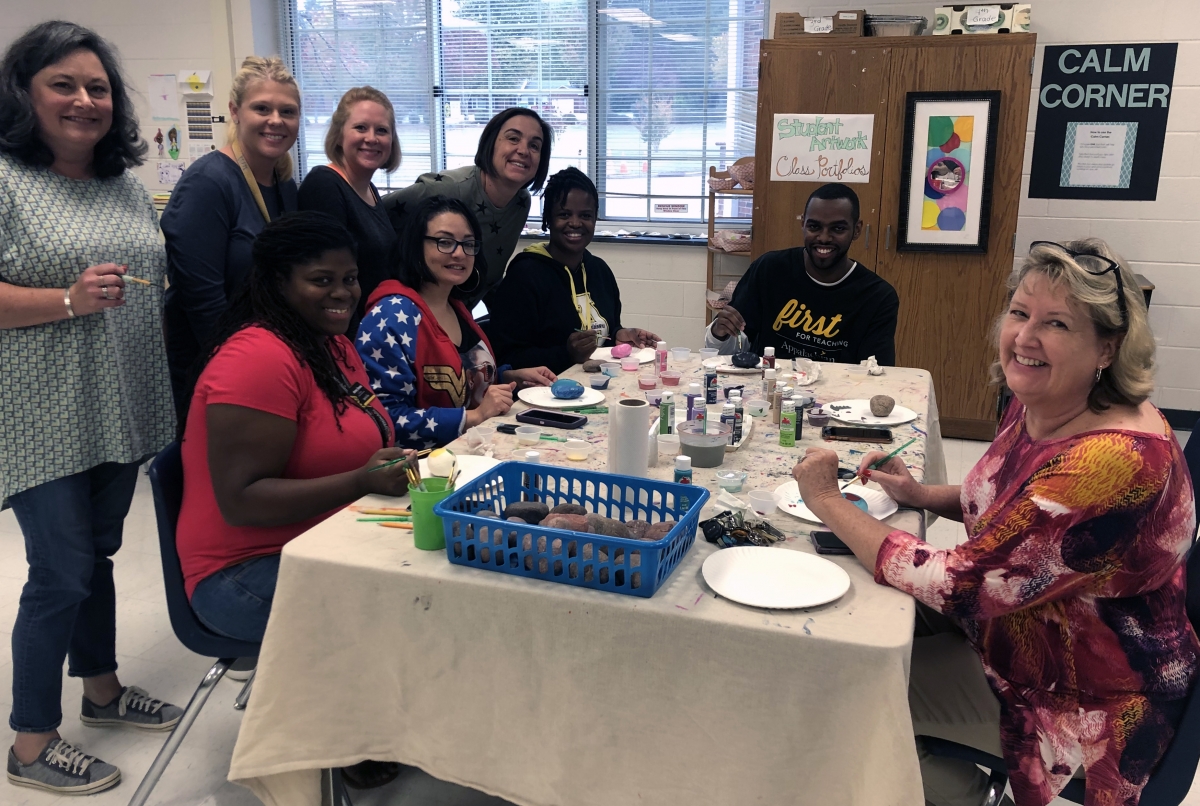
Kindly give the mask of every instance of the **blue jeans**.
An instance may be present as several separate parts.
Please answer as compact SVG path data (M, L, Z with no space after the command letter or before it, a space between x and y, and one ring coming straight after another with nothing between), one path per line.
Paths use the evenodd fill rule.
M129 510L138 477L138 464L103 463L91 469L45 483L8 497L23 533L29 570L12 636L13 703L9 727L18 732L42 733L55 730L61 723L62 664L68 658L68 675L87 679L117 670L115 647L116 612L112 557L121 546L123 522Z
M262 642L273 600L279 569L280 555L276 554L251 559L219 571L200 581L194 590L191 601L193 611L205 626L223 636L249 642Z

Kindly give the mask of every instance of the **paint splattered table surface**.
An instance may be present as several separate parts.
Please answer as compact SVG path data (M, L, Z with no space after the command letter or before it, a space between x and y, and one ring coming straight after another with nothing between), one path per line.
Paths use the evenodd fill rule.
M408 532L355 521L354 513L341 511L286 546L255 686L231 765L230 778L251 788L268 804L319 804L319 770L370 757L418 765L436 777L483 789L522 806L662 805L921 803L923 799L906 698L914 608L909 596L877 584L852 556L830 558L850 574L851 588L839 601L806 611L761 610L718 598L702 579L701 564L715 549L701 537L653 598L643 599L451 565L443 552L417 551ZM936 476L940 455L936 412L927 372L891 368L877 378L832 366L808 392L824 402L886 393L921 415L914 424L896 427L896 438L920 437L903 456L918 475ZM795 449L777 447L778 430L759 419L750 445L727 457L726 465L751 474L746 489L771 488L786 480L794 457L819 440L807 425ZM595 445L587 468L604 469L606 415L591 415L580 435ZM774 519L792 538L768 551L811 551L805 523L780 514ZM613 379L607 400L638 394L635 372ZM524 454L515 438L497 433L494 455L503 461ZM919 514L901 511L888 521L912 532L922 528ZM542 442L543 462L568 464L556 443ZM853 443L830 443L849 467L857 464ZM713 486L715 470L696 469L695 483ZM672 470L666 461L649 473L666 479ZM395 505L396 499L369 497L361 503ZM699 361L685 370L684 381L700 373ZM747 376L725 376L721 383L752 382ZM724 748L737 748L732 763L722 763Z

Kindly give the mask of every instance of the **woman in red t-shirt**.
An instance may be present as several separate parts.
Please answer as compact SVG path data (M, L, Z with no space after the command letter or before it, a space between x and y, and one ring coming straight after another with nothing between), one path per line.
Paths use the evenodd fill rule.
M400 496L407 490L402 463L370 473L377 465L407 453L393 446L393 430L385 409L372 395L363 365L345 333L359 297L354 241L343 225L321 212L290 213L266 225L253 246L251 271L220 325L215 347L197 371L182 444L184 491L177 541L187 592L198 618L214 631L239 640L262 641L273 597L282 546L321 520L368 492Z

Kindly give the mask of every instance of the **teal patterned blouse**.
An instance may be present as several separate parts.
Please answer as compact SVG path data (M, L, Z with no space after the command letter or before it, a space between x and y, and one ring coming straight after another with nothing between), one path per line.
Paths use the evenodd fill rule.
M132 463L150 457L173 439L175 422L161 324L166 255L153 205L142 183L128 171L112 179L73 180L0 154L0 281L26 288L68 288L86 267L109 262L128 265L128 274L151 281L149 286L127 283L127 304L97 313L24 328L0 329L0 501L29 488L109 462Z

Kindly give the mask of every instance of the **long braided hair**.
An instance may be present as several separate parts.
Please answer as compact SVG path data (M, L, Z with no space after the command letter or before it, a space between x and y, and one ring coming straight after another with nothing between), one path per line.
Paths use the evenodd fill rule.
M185 404L189 406L201 373L220 348L230 337L247 327L257 325L271 331L289 346L301 364L310 368L318 387L332 403L337 417L346 410L346 402L342 387L343 377L332 351L338 351L338 360L344 358L341 348L331 338L313 329L285 300L282 289L294 268L317 260L326 253L343 249L357 255L355 239L342 224L327 214L309 211L286 214L268 223L252 245L252 266L243 284L234 295L229 308L221 317L214 337L191 370ZM180 417L181 431L187 420L187 410Z

